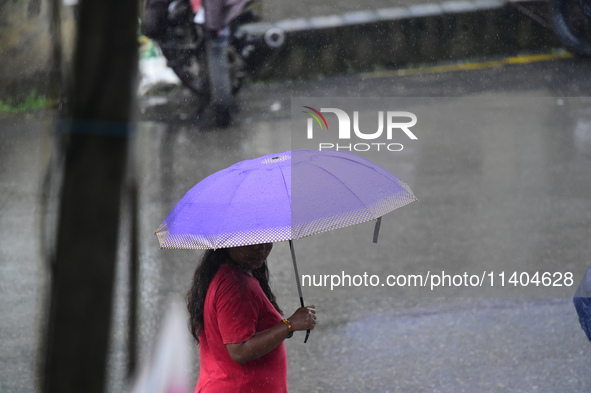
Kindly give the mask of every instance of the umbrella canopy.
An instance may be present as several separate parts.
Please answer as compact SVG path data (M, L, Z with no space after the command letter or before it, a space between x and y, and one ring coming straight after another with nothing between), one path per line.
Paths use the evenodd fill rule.
M408 186L391 173L372 162L353 153L332 151L294 150L239 162L204 179L187 192L156 231L162 249L213 249L298 239L315 234L376 219L417 199Z

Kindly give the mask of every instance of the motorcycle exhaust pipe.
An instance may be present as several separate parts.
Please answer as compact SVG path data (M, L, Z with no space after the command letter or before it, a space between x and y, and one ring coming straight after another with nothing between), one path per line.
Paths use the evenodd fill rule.
M251 45L259 49L279 49L285 42L285 34L282 29L275 27L267 27L252 25L246 25L238 30L236 34L236 37L247 45Z
M241 44L238 49L241 56L246 62L249 69L255 69L261 65L264 61L275 54L279 48L283 46L286 39L284 31L279 28L271 26L263 26L260 24L256 25L246 25L240 28L235 36Z
M285 41L285 34L283 30L275 27L269 29L264 33L263 40L264 42L269 48L276 49L280 48L284 43Z

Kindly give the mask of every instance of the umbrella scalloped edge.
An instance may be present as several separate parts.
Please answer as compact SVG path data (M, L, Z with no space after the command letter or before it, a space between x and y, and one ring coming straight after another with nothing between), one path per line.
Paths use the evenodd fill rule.
M165 223L156 231L161 249L213 249L234 247L265 243L269 243L290 240L292 237L291 227L283 227L271 228L255 231L249 231L226 234L220 234L213 236L189 234L171 234L168 229Z

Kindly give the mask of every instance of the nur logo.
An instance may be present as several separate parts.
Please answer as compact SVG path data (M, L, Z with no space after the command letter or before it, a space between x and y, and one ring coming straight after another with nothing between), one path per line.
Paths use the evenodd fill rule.
M338 140L351 140L352 134L356 137L363 140L375 140L382 137L385 129L385 138L389 142L393 139L394 135L399 135L403 134L413 141L419 138L409 129L417 124L417 117L413 112L399 111L380 111L377 113L378 125L377 130L368 132L360 127L359 112L353 110L353 122L350 117L344 110L336 108L321 108L318 110L308 106L302 107L309 110L303 112L311 116L307 121L307 139L314 139L314 119L322 131L325 127L328 132L328 122L322 113L331 113L336 115L338 123ZM379 151L381 147L385 147L391 151L399 151L403 149L403 145L399 143L372 142L368 143L346 144L342 145L336 144L337 150L347 150L366 151L373 148ZM335 149L335 144L329 143L319 143L319 149Z
M317 110L311 107L307 106L302 107L310 110L313 112L306 111L302 111L312 116L320 126L322 130L323 126L323 125L318 117L320 117L325 125L327 130L328 130L328 126L326 120L322 114ZM308 139L312 139L312 128L313 124L312 120L314 119L309 118L308 121Z

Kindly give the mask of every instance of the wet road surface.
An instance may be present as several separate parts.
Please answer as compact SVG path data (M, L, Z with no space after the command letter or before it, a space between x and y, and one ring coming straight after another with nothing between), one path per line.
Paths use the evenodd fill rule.
M589 64L576 59L524 65L407 77L356 75L320 80L248 86L238 96L240 110L231 128L216 130L207 116L192 118L192 98L180 90L169 94L165 105L153 106L141 101L140 120L135 142L141 191L141 244L140 347L142 356L149 354L167 298L184 296L200 252L159 249L153 232L184 193L207 175L237 161L300 147L291 129L291 97L310 97L310 102L320 102L319 97L368 97L367 105L374 105L373 97L423 97L403 102L424 121L418 141L405 143L405 150L393 156L374 152L369 156L407 182L420 200L384 217L378 245L371 244L373 225L368 223L296 241L300 275L367 275L416 274L445 270L451 273L534 271L573 272L574 285L552 288L453 287L438 292L427 288L355 286L348 287L304 286L305 301L317 305L319 323L306 345L301 334L287 341L289 389L294 392L587 392L590 388L591 345L580 329L570 297L589 263L591 226L591 129ZM46 279L39 239L43 222L39 199L49 148L42 132L51 130L51 123L36 119L2 120L0 181L2 186L1 310L1 343L0 391L25 392L33 391L38 326L43 306L43 285ZM126 290L125 245L123 241L116 293L118 305L115 317L111 362L111 392L124 390ZM276 244L269 260L273 287L282 307L288 314L299 305L287 243ZM198 377L198 348L194 349L193 380Z

